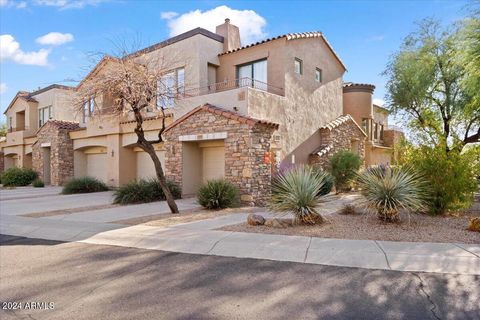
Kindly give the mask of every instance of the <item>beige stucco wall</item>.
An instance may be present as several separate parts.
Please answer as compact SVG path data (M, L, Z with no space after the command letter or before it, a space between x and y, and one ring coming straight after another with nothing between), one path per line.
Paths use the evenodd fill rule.
M208 64L219 65L218 54L222 52L223 48L223 43L217 41L199 34L191 37L151 52L139 57L135 58L136 61L147 61L165 71L173 70L181 67L185 68L185 83L186 89L208 86Z
M363 118L373 119L374 115L372 101L372 93L368 92L361 91L343 92L343 110L344 114L350 114L360 126Z
M19 97L12 106L5 112L6 119L11 119L11 127L14 129L18 129L18 125L23 125L17 122L16 112L25 112L24 120L24 124L25 130L7 133L7 145L12 145L19 144L23 143L23 137L27 137L34 134L34 133L38 127L37 123L38 119L37 114L37 102L29 102ZM9 125L10 128L10 122Z

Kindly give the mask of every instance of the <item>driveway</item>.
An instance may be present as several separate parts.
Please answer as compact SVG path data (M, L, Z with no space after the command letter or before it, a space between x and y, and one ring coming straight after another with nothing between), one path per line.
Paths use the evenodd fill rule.
M10 311L0 310L0 319L423 319L478 319L480 312L480 276L413 273L326 266L254 259L208 256L79 243L67 243L11 237L4 237L0 250L0 301L36 302L53 302L54 310L22 310Z

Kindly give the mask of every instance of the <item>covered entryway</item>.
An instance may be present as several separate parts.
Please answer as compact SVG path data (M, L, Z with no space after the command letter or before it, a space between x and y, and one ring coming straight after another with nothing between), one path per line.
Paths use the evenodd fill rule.
M244 116L233 112L207 104L196 108L175 121L164 132L166 159L166 177L181 185L183 196L195 194L200 186L208 181L216 179L224 179L232 183L239 189L240 199L244 204L253 205L262 205L269 199L272 167L269 155L271 154L270 142L274 131L278 129L277 124Z

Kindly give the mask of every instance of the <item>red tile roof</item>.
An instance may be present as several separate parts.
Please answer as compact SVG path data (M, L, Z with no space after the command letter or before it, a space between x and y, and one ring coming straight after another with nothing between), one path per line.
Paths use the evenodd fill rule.
M57 128L58 129L65 129L71 131L79 129L80 127L78 122L68 121L62 120L58 120L50 119L41 126L37 131L37 133L44 127L48 125L51 125Z
M277 129L278 129L279 125L275 123L263 120L261 120L238 114L234 112L230 111L214 106L210 104L205 104L192 110L181 117L166 128L164 132L168 131L175 127L196 113L201 111L205 111L228 118L229 119L235 120L241 123L247 124L251 126L258 125L263 125Z
M254 43L235 49L224 52L219 54L219 56L232 53L255 46L268 42L279 39L284 38L287 40L304 39L309 38L320 38L324 40L327 46L345 70L347 70L345 65L326 38L322 33L318 31L313 32L291 33L285 34L270 38Z

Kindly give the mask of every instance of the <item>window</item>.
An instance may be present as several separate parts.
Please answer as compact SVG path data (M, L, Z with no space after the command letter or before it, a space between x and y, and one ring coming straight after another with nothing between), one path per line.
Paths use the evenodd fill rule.
M238 86L251 86L263 90L267 90L267 84L268 80L267 75L267 60L265 59L238 66L237 69Z
M38 110L39 128L45 124L48 120L52 118L52 106L46 106L48 107L41 108Z
M9 117L8 120L8 126L10 129L11 130L13 126L13 124L12 117Z
M383 141L384 139L384 125L380 125L380 140Z
M322 81L322 70L318 68L316 68L315 73L315 81L321 83Z
M88 119L88 118L92 116L95 110L95 99L96 98L92 97L91 98L84 102L83 109L83 123L86 123Z
M157 99L157 107L166 108L170 108L174 106L174 99L177 97L183 97L185 94L185 68L180 68L173 71L167 73L161 76L157 83L158 94Z
M362 120L362 127L363 131L367 134L368 137L370 137L369 130L369 119L365 118L363 119Z
M378 138L378 123L375 123L374 126L374 140L377 140Z
M303 61L301 59L295 58L294 65L294 70L296 74L303 74Z

